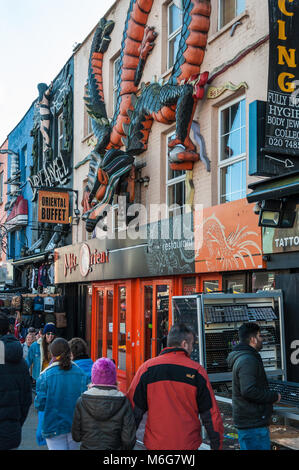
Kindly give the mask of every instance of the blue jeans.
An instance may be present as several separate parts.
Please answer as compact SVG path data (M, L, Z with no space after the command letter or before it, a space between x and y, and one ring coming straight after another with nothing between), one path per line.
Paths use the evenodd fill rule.
M240 446L240 450L271 450L270 435L268 427L264 427L262 428L238 429L238 438Z

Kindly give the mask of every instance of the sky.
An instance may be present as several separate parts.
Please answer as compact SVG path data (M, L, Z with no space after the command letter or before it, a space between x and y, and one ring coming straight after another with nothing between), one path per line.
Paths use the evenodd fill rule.
M58 74L72 54L74 45L83 41L114 2L113 0L0 0L0 146L4 143L7 136L21 120L33 102L38 97L37 84L43 82L49 84Z

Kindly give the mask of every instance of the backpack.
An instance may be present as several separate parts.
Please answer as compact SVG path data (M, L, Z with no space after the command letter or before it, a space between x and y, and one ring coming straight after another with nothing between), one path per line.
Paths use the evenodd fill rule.
M49 296L44 299L44 312L46 312L53 313L55 310L55 299L53 297Z
M56 318L54 314L55 313L45 313L45 324L52 323L56 324Z
M45 324L45 320L44 315L43 313L35 313L33 317L33 324L32 326L37 329L39 329L43 328Z
M27 315L32 315L33 311L33 299L29 297L26 297L23 301L23 303L22 314Z
M32 315L26 315L22 314L21 328L24 327L22 328L28 329L28 328L33 326L33 323L34 319Z
M15 295L17 296L13 296L11 302L11 306L13 309L21 311L22 307L22 296L20 295Z
M34 302L33 304L34 308L34 312L44 311L44 301L42 297L38 296L34 298Z

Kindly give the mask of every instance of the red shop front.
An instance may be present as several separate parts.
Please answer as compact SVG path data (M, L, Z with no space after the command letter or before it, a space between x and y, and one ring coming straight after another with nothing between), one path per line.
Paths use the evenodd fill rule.
M55 284L78 283L89 283L92 299L91 318L86 322L87 328L86 337L90 338L90 352L93 360L102 357L112 358L117 365L119 387L122 391L126 390L139 366L149 358L157 356L166 345L167 334L172 322L172 296L192 294L196 292L207 292L223 291L223 280L230 272L233 277L262 268L261 243L261 235L256 223L255 229L249 227L248 221L257 219L247 201L243 199L241 205L233 203L214 207L213 214L204 211L202 243L198 244L198 238L195 229L192 250L184 238L174 241L172 235L169 239L111 240L93 239L83 243L56 249ZM218 245L225 240L229 244L235 237L241 237L237 253L234 246L230 254L226 250L225 259L221 260L221 252ZM216 232L215 217L222 228L220 232ZM231 216L226 218L229 209ZM230 222L224 226L225 220ZM245 245L246 250L241 252Z

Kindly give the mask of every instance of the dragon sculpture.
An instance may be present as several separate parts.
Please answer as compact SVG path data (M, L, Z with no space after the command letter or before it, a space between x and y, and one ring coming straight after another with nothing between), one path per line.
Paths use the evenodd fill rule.
M173 170L192 170L194 162L199 161L199 156L189 134L198 100L203 98L205 85L208 79L208 72L200 73L201 64L204 58L210 22L211 7L210 0L180 0L183 16L182 27L178 51L171 74L166 83L155 82L139 87L146 60L153 48L157 34L153 28L146 25L154 0L131 0L127 14L121 47L119 71L117 81L117 94L115 112L111 123L107 115L104 98L102 74L103 57L108 48L114 24L111 20L101 19L96 30L91 47L88 73L87 92L85 99L87 110L92 119L92 127L97 143L90 156L88 180L82 200L83 212L82 218L86 221L86 230L92 232L108 206L112 201L114 194L126 194L129 202L134 202L135 174L135 156L139 155L147 149L147 144L153 121L166 124L176 123L176 133L169 143L169 162Z

